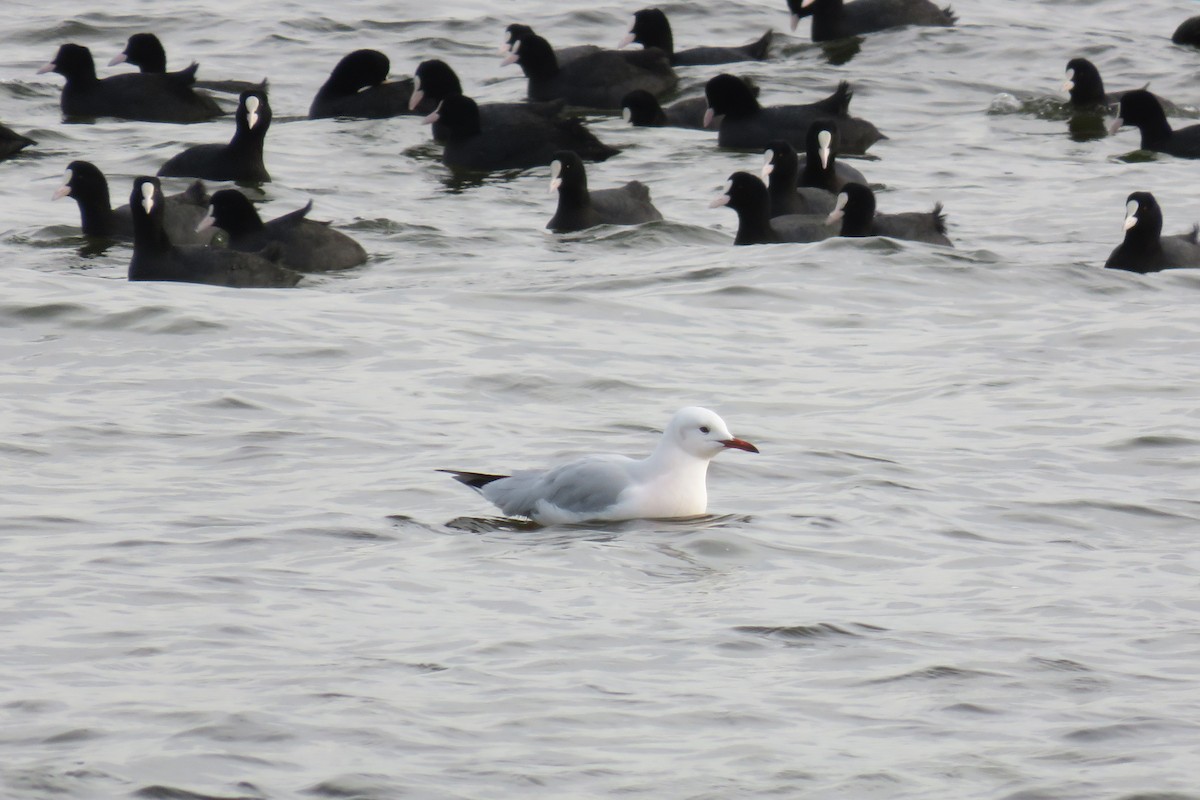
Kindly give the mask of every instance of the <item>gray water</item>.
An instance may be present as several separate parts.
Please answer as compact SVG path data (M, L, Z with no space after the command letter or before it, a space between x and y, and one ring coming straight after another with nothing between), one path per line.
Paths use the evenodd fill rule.
M637 4L416 2L115 4L81 13L78 4L53 0L9 6L0 74L0 119L40 144L0 169L3 526L0 538L0 796L7 798L786 798L1193 800L1200 797L1200 563L1194 547L1200 514L1200 275L1190 270L1146 276L1103 270L1132 190L1153 190L1174 233L1200 218L1193 161L1135 157L1136 132L1077 142L1054 107L1066 60L1081 53L1097 61L1111 90L1143 85L1194 108L1200 53L1170 45L1169 34L1197 3L1052 2L1019 4L956 0L959 28L878 33L837 67L800 30L787 35L783 0L666 5L680 44L741 43L772 27L781 33L773 61L735 68L761 83L764 102L807 102L852 79L855 111L891 136L860 162L887 212L946 206L955 250L881 240L733 248L734 214L707 206L732 170L759 168L760 155L717 151L711 132L627 129L617 117L595 116L593 130L625 153L589 170L592 187L645 180L666 222L555 237L542 229L554 210L546 168L465 184L451 180L418 120L303 121L310 99L340 55L360 46L384 50L401 76L426 57L446 58L480 100L519 99L525 81L494 54L506 23L524 20L560 44L616 44ZM267 140L266 217L307 203L372 253L366 267L277 291L126 282L129 248L88 251L71 201L49 202L68 161L87 157L109 173L115 197L186 144L227 139L230 124L60 123L58 76L32 74L65 40L89 44L101 66L138 30L157 30L175 69L199 59L202 78L270 78L276 119ZM533 530L496 522L489 504L434 469L502 471L594 451L645 454L678 406L709 405L763 452L722 454L709 472L710 517ZM683 71L689 94L719 67Z

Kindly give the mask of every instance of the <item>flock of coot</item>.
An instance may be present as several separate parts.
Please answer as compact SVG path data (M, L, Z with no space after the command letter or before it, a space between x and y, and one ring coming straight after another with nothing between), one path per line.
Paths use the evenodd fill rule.
M661 105L679 83L674 68L732 64L769 58L773 32L743 45L676 49L668 17L658 8L639 9L618 50L583 45L558 49L527 25L508 25L503 62L518 64L528 80L527 103L489 103L473 100L449 65L437 59L421 62L410 79L389 81L390 60L377 50L354 50L339 61L311 102L308 117L382 118L419 114L442 147L442 162L454 171L487 172L549 165L559 205L546 227L560 233L604 224L633 225L662 219L645 186L636 180L618 188L589 190L585 161L601 162L621 152L599 140L569 109L620 112L631 125L716 129L718 146L765 153L760 175L736 171L712 205L726 205L738 215L736 245L815 241L832 236L885 236L951 247L940 202L929 212L882 213L864 174L838 160L838 154L861 154L885 136L872 122L850 115L851 86L843 81L830 96L802 105L771 105L771 92L724 71L707 80L704 95ZM264 223L248 198L234 188L209 194L200 179L182 193L166 197L157 176L134 179L129 205L113 209L105 176L90 161L72 161L56 197L70 196L78 203L84 235L133 242L129 280L187 281L238 287L294 286L305 273L349 268L366 262L367 254L356 241L325 224L306 219L312 205ZM129 63L140 70L99 79L89 48L66 43L39 72L54 72L64 77L60 108L68 121L107 117L155 122L196 123L226 116L222 108L206 90L239 94L229 140L193 146L167 159L157 175L254 184L271 181L262 153L272 118L267 82L197 81L197 64L169 72L165 50L155 35L138 32L109 64ZM1200 158L1200 124L1173 130L1166 117L1178 107L1142 88L1107 94L1097 68L1085 58L1069 60L1065 88L1073 110L1100 115L1115 107L1114 131L1126 124L1141 130L1141 148L1183 158ZM954 26L955 13L926 0L787 0L793 30L803 17L811 17L813 41L832 41L905 25ZM1162 212L1151 193L1135 192L1128 197L1124 239L1107 260L1106 267L1142 272L1200 265L1200 232L1162 237ZM36 143L0 124L0 159ZM1200 46L1199 16L1180 25L1172 40ZM221 244L213 244L213 227L226 231Z

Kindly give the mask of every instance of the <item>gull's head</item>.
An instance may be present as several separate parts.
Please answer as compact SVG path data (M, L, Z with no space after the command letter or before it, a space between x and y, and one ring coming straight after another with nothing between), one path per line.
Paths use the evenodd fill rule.
M709 409L698 407L687 407L675 413L663 436L676 447L697 458L710 459L723 450L733 448L755 453L759 452L755 446L741 439L735 438L719 415Z

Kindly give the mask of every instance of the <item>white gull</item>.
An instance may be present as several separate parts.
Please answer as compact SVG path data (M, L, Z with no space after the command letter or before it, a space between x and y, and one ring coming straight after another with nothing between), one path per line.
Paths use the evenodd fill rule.
M506 515L527 517L541 524L563 524L590 521L614 521L641 518L677 518L703 515L707 508L706 474L710 460L721 451L731 448L758 453L756 446L732 436L723 420L712 410L690 406L675 413L653 453L640 461L622 455L604 454L584 456L544 470L519 471L510 476L446 470L460 482L480 492Z

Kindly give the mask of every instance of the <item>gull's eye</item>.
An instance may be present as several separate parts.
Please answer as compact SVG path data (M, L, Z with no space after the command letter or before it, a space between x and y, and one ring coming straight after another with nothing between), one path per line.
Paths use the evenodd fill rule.
M708 434L710 431L709 427L705 426L701 426L699 429L702 434Z

